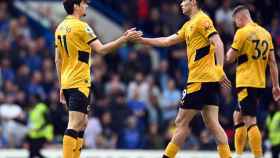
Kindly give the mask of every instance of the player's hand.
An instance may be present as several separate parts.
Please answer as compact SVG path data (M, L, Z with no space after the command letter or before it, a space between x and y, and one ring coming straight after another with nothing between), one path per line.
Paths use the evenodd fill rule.
M123 37L124 36L127 42L128 41L136 41L140 39L143 35L143 32L141 31L136 31L136 28L132 28L128 30L124 33Z
M65 104L66 104L66 102L62 89L60 91L60 103Z
M225 88L230 89L231 87L231 83L229 79L228 79L226 75L225 74L221 80L220 81L220 86L221 84L222 88Z
M280 88L278 87L273 87L272 90L273 97L276 102L279 102L280 100Z

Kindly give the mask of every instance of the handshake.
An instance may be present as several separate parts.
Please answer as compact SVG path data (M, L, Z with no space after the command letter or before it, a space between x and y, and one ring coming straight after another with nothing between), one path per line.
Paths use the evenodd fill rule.
M137 31L136 28L132 28L130 29L125 32L124 33L122 36L122 37L126 42L130 41L131 42L140 42L141 38L142 40L143 32L141 31Z

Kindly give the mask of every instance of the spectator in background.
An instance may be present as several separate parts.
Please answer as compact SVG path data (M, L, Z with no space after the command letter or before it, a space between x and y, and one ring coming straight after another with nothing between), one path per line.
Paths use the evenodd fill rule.
M65 129L67 126L68 118L67 111L66 107L62 105L59 101L59 98L57 94L57 90L56 89L52 89L49 94L47 99L48 101L49 109L51 116L51 122L54 127L54 135L55 133L54 139L55 143L60 143L62 140L62 136L64 135Z
M137 47L136 52L137 50L137 57L138 55L137 60L138 60L140 65L141 65L141 72L142 72L146 75L150 73L151 73L152 69L152 61L151 54L150 50L152 49L148 49L151 47L142 46L138 46L140 47Z
M50 115L48 107L45 103L41 102L40 96L34 95L30 98L31 109L28 115L28 124L29 130L27 136L28 147L29 153L29 158L36 158L34 157L44 158L44 157L40 152L40 150L44 147L45 143L50 142L52 141L54 136L53 129L53 125L51 124Z
M164 146L164 140L162 139L162 135L158 133L161 131L159 131L159 127L157 123L151 123L148 127L148 134L146 135L145 142L146 140L145 144L145 148L148 149L162 149Z
M135 89L134 96L129 100L128 101L128 106L133 113L133 114L137 120L137 128L142 132L143 132L147 124L146 123L147 114L146 103L140 100L139 91L138 89Z
M128 54L128 61L124 63L123 69L126 73L123 74L123 77L126 84L129 83L128 85L130 84L129 82L133 80L134 78L135 80L136 73L140 71L141 70L141 66L142 66L139 60L138 59L138 55L136 51L130 51Z
M120 91L125 91L125 85L120 81L120 77L118 73L117 75L116 73L112 75L111 76L111 80L106 83L105 88L105 92L107 95L111 95L116 93Z
M0 32L3 33L7 33L9 22L8 23L9 19L9 18L7 10L7 3L0 2ZM4 38L2 37L4 36L0 36L0 39ZM1 35L3 35L2 33Z
M163 112L163 118L165 122L168 122L176 117L178 106L179 100L180 102L180 97L181 95L179 90L177 89L176 88L175 82L173 79L169 79L168 82L167 86L168 85L167 89L164 89L163 92L161 99L161 101L160 105Z
M222 2L222 6L216 10L215 15L215 20L219 29L224 28L224 31L228 34L233 35L234 31L233 23L232 12L231 5L231 1L229 0L223 0Z
M163 122L163 113L160 107L159 100L158 96L151 94L149 97L149 104L147 105L148 117L148 121L149 125L153 124L157 124L159 129L163 132L162 130Z
M99 119L98 119L95 117L91 115L89 115L90 117L88 121L88 124L85 130L84 138L85 142L85 147L90 148L97 148L97 146L96 142L98 137L100 137L102 130L102 129Z
M21 33L25 40L27 40L28 43L31 39L31 29L29 25L28 24L27 17L22 15L18 18L18 26L20 26L19 28Z
M0 89L2 89L3 85L3 81L2 72L2 68L0 66Z
M112 120L111 113L108 111L107 111L103 113L100 119L101 121L102 131L100 135L100 137L97 137L97 141L96 143L98 148L105 149L115 149L117 144L118 138L117 134L112 130Z
M168 75L169 64L167 60L161 60L159 66L158 70L156 70L154 74L157 85L159 85L161 90L167 89L168 85L167 87L168 83L168 79L171 77Z
M280 45L280 31L279 16L275 16L272 20L270 29L268 30L270 31L272 36L276 41L277 47L279 47Z
M271 148L272 158L279 158L280 150L280 105L279 103L275 103L272 101L269 106L269 112L268 116L266 120L266 125L268 133L270 144L271 142Z
M28 54L24 59L24 63L29 67L32 72L37 71L39 71L41 69L42 59L39 52L39 48L40 48L37 44L36 42L33 42L29 44Z
M29 67L27 65L23 64L24 65L19 66L19 68L17 69L15 81L19 87L21 89L25 91L26 93L28 90L28 88L30 81L31 76L30 78L31 73Z
M117 133L119 135L126 126L126 122L123 120L127 120L129 116L130 116L133 114L131 110L129 108L127 104L124 92L121 91L119 92L113 96L112 102L110 107L110 111L112 115L112 127L113 131Z
M130 82L128 85L128 99L129 99L133 98L135 91L136 93L135 89L137 89L140 97L139 100L143 101L143 102L147 103L149 91L149 87L147 82L146 81L144 73L140 72L138 72L135 74L135 78L134 81Z
M204 129L200 134L200 150L216 150L216 146L214 138L213 138L208 130Z
M23 110L19 105L15 104L15 96L11 95L6 95L6 103L0 105L0 120L2 120L2 130L3 138L5 143L4 145L9 148L17 148L22 146L23 140L27 132L27 127L24 123L26 119L26 114Z
M120 138L119 144L119 148L124 149L139 149L143 147L143 136L141 132L137 129L137 118L133 116L131 116L127 118L126 122L126 126L121 134L119 140Z
M36 69L41 73L42 79L39 84L43 89L48 100L47 104L50 108L52 120L55 132L55 139L52 143L55 145L61 143L62 136L67 125L67 115L63 106L57 102L58 83L53 75L55 72L53 61L54 53L53 49L54 45L54 37L53 33L57 25L52 20L52 10L47 3L35 9L42 11L43 18L43 23L51 26L46 30L39 30L30 25L27 18L13 13L13 8L9 8L8 3L13 4L12 0L0 1L0 63L8 61L10 69L14 75L13 80L3 80L7 73L0 73L0 104L7 103L6 98L1 100L1 93L6 95L9 100L20 106L23 112L27 112L28 103L26 99L29 87L33 73L34 65L30 64L25 64L26 59L30 57L29 45L33 44L38 52L31 56L38 56L41 60ZM185 88L186 70L186 58L185 49L179 49L182 47L172 47L167 49L146 47L142 48L132 43L129 43L120 49L116 50L116 54L109 58L100 56L96 52L91 60L95 71L91 75L93 79L92 86L94 98L93 102L94 108L94 117L100 121L102 128L101 136L97 138L96 143L98 148L117 148L118 134L115 129L123 130L117 127L115 119L120 120L119 117L125 119L128 117L116 116L120 110L123 115L128 108L117 109L119 106L112 108L112 106L117 105L115 99L117 95L109 95L105 93L106 87L111 87L112 83L115 85L115 74L119 75L118 81L126 87L133 81L137 72L141 71L143 65L147 73L145 76L152 76L160 90L160 94L168 87L168 80L171 79L175 80L176 87L181 90ZM142 30L150 30L151 34L144 33L148 36L153 35L154 28L162 36L173 33L176 31L185 19L180 12L179 5L174 0L158 0L154 1L144 0L129 0L124 2L123 0L102 0L101 3L125 16L124 24L122 24L124 31L134 25L140 25ZM280 44L279 35L279 9L280 1L274 0L259 1L253 0L238 0L234 1L230 1L232 7L239 3L247 3L255 14L259 24L265 22L265 25L271 32L276 41ZM161 96L151 93L152 89L148 87L147 104L149 125L145 125L146 132L152 124L158 124L158 135L169 136L173 128L166 128L167 124L162 123L162 115L166 112L162 112L159 103ZM206 9L208 14L216 19L217 10L221 11L218 17L223 20L230 21L226 18L228 12L231 8L225 9L224 5L228 5L229 0L214 1L216 0L204 0L203 7ZM195 119L191 125L194 135L191 135L186 143L182 148L193 150L198 150L201 144L199 141L201 131L205 130L202 120ZM222 116L220 120L228 135L230 139L232 134L232 120L228 116L232 116L232 109L235 104L235 99L223 108L220 109ZM219 18L214 23L218 24L218 31L225 45L229 45L232 39L232 35L227 33L228 27L224 24L220 25ZM267 103L263 103L262 116L261 126L267 113L266 111ZM7 144L7 140L2 139L2 147L13 146L15 144ZM155 10L157 11L152 21L151 12ZM153 85L144 76L144 81L149 85ZM229 76L233 76L233 71L225 71ZM96 21L89 22L90 26L95 26ZM129 92L125 88L124 94L130 96ZM108 67L113 69L114 73L108 72ZM152 64L144 65L146 59ZM153 23L153 28L144 24ZM1 137L4 138L0 131L0 149L1 147ZM1 64L0 70L7 69ZM109 124L103 122L110 122L109 115L113 118ZM167 142L170 137L166 137L163 141ZM125 105L127 97L123 97ZM102 39L100 32L96 32ZM6 131L2 128L2 134ZM131 111L129 116L134 114ZM267 85L272 84L267 81ZM126 125L121 125L123 129ZM141 48L145 50L140 52ZM110 80L114 77L114 81ZM1 82L1 75L3 78Z
M1 70L2 78L3 80L7 80L14 81L15 77L15 73L13 68L11 66L11 62L8 58L4 58L3 60L2 58L1 66L2 70L1 68L2 72Z
M28 91L29 95L39 95L41 99L44 99L42 100L46 99L46 94L42 85L42 77L43 77L41 72L39 71L35 71L32 75L31 81L28 87Z
M151 8L150 11L149 16L143 27L143 31L152 36L158 36L162 34L163 33L163 29L164 23L163 24L160 18L160 12L158 8Z
M149 13L149 5L148 0L137 0L138 11L137 13L138 19L139 21L143 21L146 20L147 17Z
M217 9L215 13L215 19L217 26L218 31L219 29L219 34L221 35L221 39L223 40L225 47L226 48L230 47L230 45L229 41L231 41L234 33L234 28L232 14L231 4L231 0L223 0L222 2L222 6Z
M14 101L15 97L14 97L16 94L18 90L18 86L13 82L9 80L8 80L4 81L3 93L4 92L6 96L12 96L8 99L12 99L12 103Z
M176 3L172 2L163 2L161 5L161 15L160 17L162 21L164 21L167 26L167 30L166 28L163 32L165 36L166 35L176 32L179 27L180 27L183 22L183 18L179 15L181 14L179 7Z

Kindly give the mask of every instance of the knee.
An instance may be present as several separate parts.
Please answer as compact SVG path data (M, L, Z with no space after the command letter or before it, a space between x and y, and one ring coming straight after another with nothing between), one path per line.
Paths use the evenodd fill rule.
M189 126L187 122L182 118L176 118L175 120L175 124L176 128L187 128Z
M219 122L214 120L207 120L206 122L205 120L205 125L211 132L215 132L218 128L219 124Z
M183 119L179 120L181 119L176 119L175 122L176 129L176 133L181 134L179 135L183 134L187 135L190 131L188 123L186 123Z

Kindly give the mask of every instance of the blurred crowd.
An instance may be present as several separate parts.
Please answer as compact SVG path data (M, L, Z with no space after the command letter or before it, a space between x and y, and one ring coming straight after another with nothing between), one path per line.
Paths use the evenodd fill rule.
M87 148L100 148L112 149L116 148L127 149L162 149L170 139L175 128L174 122L182 92L185 86L187 77L187 66L185 44L168 48L156 48L128 43L114 54L106 56L93 55L92 60L92 96L88 127L85 132L85 143ZM0 148L20 148L25 146L25 138L32 126L29 121L29 112L39 103L44 103L48 108L48 120L54 129L54 138L47 143L51 147L61 144L63 134L67 124L67 108L59 103L59 90L54 61L54 50L50 36L53 32L55 27L50 27L49 34L37 34L30 24L26 16L16 16L9 10L10 5L5 2L0 2L0 116ZM166 36L176 33L187 18L182 15L179 5L180 1L168 0L128 0L124 3L120 0L103 0L102 3L113 8L125 17L126 21L123 23L123 27L135 26L145 32L145 36ZM231 18L232 7L241 1L219 0L206 0L203 7L213 19L227 50L230 46L235 30ZM264 26L271 32L274 39L276 51L280 43L280 28L279 1L268 0L264 1L248 0L248 4L252 11L256 21ZM209 131L205 129L201 116L196 116L191 124L193 133L185 143L184 148L190 150L216 150L215 142ZM236 104L235 89L233 88L231 96L225 96L221 94L221 108L220 120L232 144L234 132L232 120L232 114ZM266 141L267 135L265 125L265 119L270 113L280 109L272 102L271 91L271 83L269 78L266 91L260 102L259 123ZM234 85L234 65L225 65L229 77ZM276 55L280 66L278 51Z

